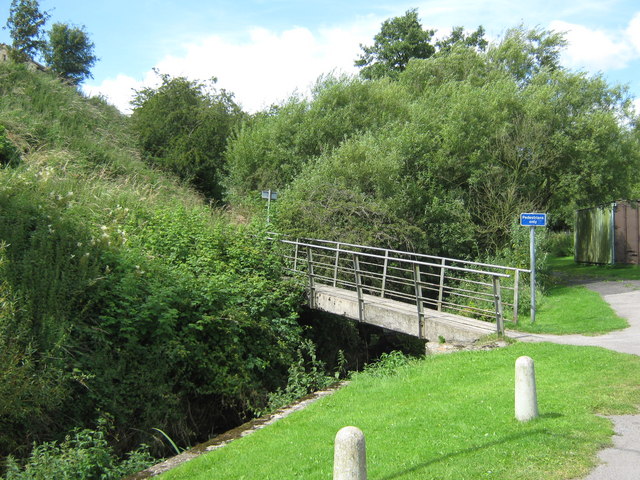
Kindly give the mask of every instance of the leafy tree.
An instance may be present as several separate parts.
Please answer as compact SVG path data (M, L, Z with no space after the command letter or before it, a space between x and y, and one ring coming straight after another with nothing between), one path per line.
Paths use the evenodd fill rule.
M12 0L9 12L9 16L5 28L9 28L12 41L12 49L10 53L15 60L23 62L33 58L45 48L46 42L43 38L43 34L42 29L50 16L47 12L40 12L38 0Z
M277 169L296 164L292 180L284 178L275 223L283 230L302 236L321 235L326 238L417 248L430 253L457 257L482 256L512 245L512 222L522 210L549 211L551 225L562 229L572 224L574 209L629 196L635 180L633 173L640 163L637 117L631 109L626 89L608 86L601 77L567 71L557 62L564 40L553 32L517 28L509 31L503 40L483 50L479 35L465 44L461 30L455 30L450 41L442 42L439 51L427 59L412 59L394 79L336 79L319 85L317 91L294 123L288 123L287 135L274 135L257 149L245 142L258 130L276 132L275 127L285 120L277 111L244 129L228 146L231 153L242 143L244 158L267 156L278 151ZM230 176L238 186L244 174L234 168L243 162L232 162ZM300 149L310 138L317 141L313 148Z
M257 190L272 188L282 189L291 183L307 163L312 163L313 159L338 147L345 141L363 131L380 128L388 123L406 118L409 99L398 95L397 89L392 84L373 84L360 78L341 77L337 78L330 76L320 79L315 87L312 101L293 98L269 112L257 114L245 124L229 144L226 154L229 170L226 180L229 195L237 199Z
M182 77L173 77L160 73L161 85L157 88L146 88L137 92L133 101L134 109L132 116L133 127L138 135L140 145L147 160L152 164L176 174L185 181L190 183L210 199L218 200L222 198L221 178L225 170L223 154L225 150L227 139L234 127L243 116L241 109L233 100L233 95L223 90L217 91L214 86L217 79L212 79L208 85Z
M560 54L567 44L566 40L562 34L538 28L527 30L520 26L508 30L500 43L493 46L488 52L488 58L509 73L518 81L523 83L529 81L538 73L545 69L552 71L561 69L560 60Z
M356 67L361 67L360 73L363 78L372 79L395 75L405 69L410 59L415 58L427 59L436 53L435 46L431 43L435 30L424 30L418 18L417 8L406 11L404 16L392 18L383 22L380 32L374 36L374 44L370 46L360 45L363 53L355 63Z
M72 84L77 85L87 78L92 78L90 70L97 60L94 54L94 45L83 27L75 27L62 23L55 23L49 33L49 40L44 49L44 59L50 69Z
M488 42L484 37L485 31L483 27L479 26L477 30L467 35L464 32L464 28L460 26L455 26L450 35L436 42L436 46L439 54L448 53L455 46L462 46L475 48L479 51L483 51L488 47Z
M380 32L374 36L374 44L370 46L360 45L363 52L359 59L355 61L355 65L361 68L360 75L366 79L374 79L388 76L396 79L399 72L404 71L411 59L426 59L441 53L447 53L455 46L461 46L475 48L479 51L484 51L488 44L484 37L485 30L481 25L477 30L467 35L461 26L454 27L450 35L432 44L432 40L435 34L435 30L424 30L419 20L417 9L411 9L406 12L404 16L392 18L383 22Z

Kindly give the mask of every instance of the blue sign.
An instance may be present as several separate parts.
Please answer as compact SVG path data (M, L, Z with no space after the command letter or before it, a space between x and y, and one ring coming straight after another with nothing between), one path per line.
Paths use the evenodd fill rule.
M264 199L272 200L276 200L278 197L278 193L275 191L269 190L267 191L262 191L261 196Z
M520 213L520 225L523 226L542 226L542 227L546 226L547 217L547 213Z

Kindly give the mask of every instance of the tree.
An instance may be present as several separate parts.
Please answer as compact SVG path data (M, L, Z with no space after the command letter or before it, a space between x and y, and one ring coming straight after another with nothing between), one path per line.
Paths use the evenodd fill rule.
M132 103L134 110L132 116L133 128L137 132L139 143L147 160L153 164L176 174L182 179L190 183L210 199L220 200L222 196L221 177L225 170L223 155L227 142L227 138L242 115L240 107L233 101L233 95L228 92L214 88L216 78L205 84L182 77L173 78L166 74L159 74L162 84L157 88L145 88L137 92Z
M488 50L488 57L494 62L508 72L519 82L525 83L531 80L535 75L543 70L553 71L561 69L560 60L560 54L567 44L566 39L559 33L538 28L529 30L524 29L522 25L508 30L503 40Z
M410 59L415 58L425 59L431 57L436 51L435 46L431 43L435 30L424 30L418 18L417 9L411 9L406 12L404 16L392 18L383 22L380 32L374 36L374 44L370 46L359 45L364 52L355 63L355 66L363 68L360 72L361 76L368 79L380 78L386 76L393 76L405 69Z
M479 25L478 29L470 34L465 35L463 26L457 26L452 29L451 34L447 37L436 42L436 46L438 49L438 54L449 53L454 46L462 46L475 48L479 51L484 51L488 45L488 41L484 37L485 31L483 27Z
M49 40L44 49L44 57L47 64L53 71L72 84L77 85L87 78L92 78L90 70L97 60L93 53L95 45L90 41L87 33L83 27L75 27L62 23L55 23L49 33Z
M432 40L436 30L424 30L418 19L417 9L411 9L401 17L395 17L383 22L380 32L374 36L374 46L361 46L363 53L354 65L362 68L360 75L366 79L373 79L385 77L395 77L406 68L411 59L426 59L438 54L448 53L456 46L473 48L480 52L484 52L488 44L484 37L485 32L483 27L479 26L477 30L467 35L461 26L454 27L450 35L432 44Z
M275 223L281 231L304 237L320 235L324 238L391 245L460 258L497 252L512 245L514 220L521 211L548 211L553 228L571 227L575 209L630 196L640 161L636 115L631 111L627 90L610 86L600 77L563 70L557 58L564 41L560 34L518 28L508 31L504 39L483 51L481 35L467 37L456 28L449 39L442 40L437 53L426 59L412 59L393 79L340 79L320 84L305 109L293 116L285 109L266 115L245 126L229 144L229 178L241 191L261 186L253 182L257 171L261 178L278 178L281 193ZM312 149L302 148L312 138L317 142Z
M37 0L13 0L10 7L9 16L5 28L9 28L12 41L12 46L11 55L14 60L24 62L33 57L44 50L46 42L43 38L42 29L50 16L46 11L42 12L39 9L39 5Z

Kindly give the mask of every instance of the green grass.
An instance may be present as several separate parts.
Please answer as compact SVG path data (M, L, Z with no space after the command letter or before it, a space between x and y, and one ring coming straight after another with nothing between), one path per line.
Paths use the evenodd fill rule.
M189 462L161 476L164 480L217 478L229 480L252 479L331 479L334 437L339 429L348 425L358 426L366 436L369 478L378 480L405 479L562 479L583 477L596 464L596 451L611 442L612 429L610 421L594 414L631 413L640 401L640 358L599 349L548 344L517 344L498 350L433 356L400 368L396 375L382 378L359 374L351 384L334 394L266 428ZM514 420L513 390L514 362L521 355L530 355L536 362L540 418L526 424Z
M548 264L556 284L546 292L544 296L539 297L535 323L531 325L529 316L521 315L518 326L506 321L506 328L535 333L566 334L580 334L595 335L625 328L629 325L626 320L618 316L599 294L581 285L575 285L579 281L619 281L640 279L640 268L632 265L588 265L576 264L572 257L551 257Z
M549 266L552 271L559 276L560 280L581 279L604 280L640 280L640 267L636 265L588 265L575 263L573 257L557 257L549 259Z
M583 286L571 286L562 285L551 288L539 302L536 314L536 322L531 324L529 316L521 316L518 326L506 321L506 328L535 333L566 334L600 334L628 327L628 322L616 314L613 310L599 294Z

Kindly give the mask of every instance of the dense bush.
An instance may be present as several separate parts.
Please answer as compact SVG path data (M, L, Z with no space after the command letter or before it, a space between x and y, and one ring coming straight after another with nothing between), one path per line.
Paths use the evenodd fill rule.
M210 199L220 200L222 195L221 179L226 170L223 155L227 143L227 139L236 123L242 118L242 112L227 91L214 89L215 79L207 84L192 81L182 77L173 78L165 74L159 74L161 85L157 88L146 88L137 92L133 101L134 109L131 117L133 130L137 134L138 142L144 157L147 162L164 170L175 173L178 177L192 185Z
M37 438L47 438L47 431L89 422L99 410L113 414L122 446L131 447L141 438L135 431L161 427L183 444L223 426L230 412L244 412L265 402L269 392L286 382L287 370L300 338L296 318L299 290L282 278L280 257L250 228L233 227L222 217L215 219L207 209L154 202L153 207L130 203L123 195L114 202L95 184L88 186L75 185L74 190L47 165L40 170L30 167L0 175L0 231L4 240L6 292L15 309L4 309L6 336L17 323L24 333L23 359L16 358L15 362L41 372L39 383L32 386L30 394L41 399L17 415L42 424ZM3 429L3 451L8 452L16 428ZM82 202L92 195L100 206ZM61 426L59 412L68 411Z
M89 480L93 479L110 480L117 480L140 471L152 464L154 459L149 453L146 445L141 446L128 454L126 459L122 460L116 455L106 439L107 434L105 421L103 419L97 430L85 429L76 429L61 442L48 442L35 446L24 466L20 465L12 456L8 458L6 475L2 478L9 480L69 479L78 480Z
M236 422L267 404L269 393L286 386L290 366L303 339L296 319L302 291L283 275L281 258L258 227L231 224L225 212L211 210L191 191L145 166L136 155L124 118L99 99L82 99L76 91L44 73L29 72L20 65L0 64L0 120L23 157L20 163L0 170L0 357L0 454L26 457L33 443L50 442L35 451L37 457L66 455L54 445L76 449L77 445L64 442L64 433L94 426L97 418L108 413L114 420L107 439L117 456L146 442L156 454L160 445L153 442L152 428L160 428L184 447Z
M294 99L268 114L255 116L228 145L229 185L236 196L263 188L279 188L280 195L275 224L285 233L416 249L424 252L464 258L493 255L511 244L511 226L521 212L548 211L552 229L571 228L574 209L628 196L636 182L633 174L640 162L637 120L625 88L608 85L601 77L568 71L559 64L559 53L566 42L556 33L519 28L508 31L502 40L484 51L457 44L427 59L409 61L405 70L390 78L369 81L356 78L325 79L319 83L313 97L304 103ZM261 166L261 158L271 159Z

